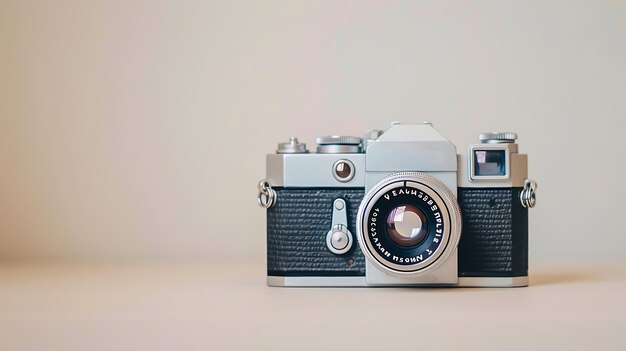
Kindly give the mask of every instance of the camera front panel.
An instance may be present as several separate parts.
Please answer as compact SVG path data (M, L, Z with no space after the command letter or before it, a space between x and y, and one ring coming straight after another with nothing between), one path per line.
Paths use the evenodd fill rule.
M337 254L330 251L327 244L327 233L332 226L333 204L338 198L345 201L347 220L347 229L352 233L356 233L355 223L358 208L364 195L364 188L292 188L278 187L274 189L279 200L271 207L267 209L267 276L292 277L334 277L365 276L365 259L357 243L353 243L348 251L342 254Z

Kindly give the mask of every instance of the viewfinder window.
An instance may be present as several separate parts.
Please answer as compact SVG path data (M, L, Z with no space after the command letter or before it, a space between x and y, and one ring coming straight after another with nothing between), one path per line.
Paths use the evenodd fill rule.
M506 176L506 154L505 150L474 150L474 170L475 176Z

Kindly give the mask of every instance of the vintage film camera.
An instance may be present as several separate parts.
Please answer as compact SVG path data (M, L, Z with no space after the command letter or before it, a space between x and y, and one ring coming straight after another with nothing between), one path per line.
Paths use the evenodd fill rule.
M480 135L480 144L470 145L467 152L457 155L456 147L429 123L419 124L393 123L386 132L371 131L363 138L340 136L318 137L317 153L311 153L295 138L279 145L276 153L267 155L267 176L259 185L259 205L267 209L267 284L273 286L443 286L510 287L528 286L528 208L535 206L536 182L527 178L527 155L518 153L516 133L485 133Z

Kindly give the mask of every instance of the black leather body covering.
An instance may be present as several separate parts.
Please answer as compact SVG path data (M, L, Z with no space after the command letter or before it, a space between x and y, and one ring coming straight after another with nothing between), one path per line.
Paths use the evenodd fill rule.
M521 205L519 196L522 188L458 188L458 199L462 214L463 222L462 234L459 246L459 277L504 277L527 276L528 266L528 210Z
M274 188L277 194L277 200L274 206L267 210L267 273L271 276L365 276L365 259L358 245L355 226L357 211L364 194L364 188ZM463 218L463 227L459 250L459 277L507 277L527 275L528 241L527 209L523 208L519 200L520 188L458 188L458 198ZM326 248L326 235L331 228L333 201L337 198L343 198L347 205L348 228L353 235L352 249L344 255L335 255Z
M364 188L274 188L277 194L277 199L275 205L267 210L267 263L268 275L277 276L365 276L365 259L359 247L356 236L355 222L359 205L364 195ZM343 255L336 255L329 251L326 244L326 236L332 225L332 217L333 201L338 198L343 198L346 202L348 228L353 236L352 249Z

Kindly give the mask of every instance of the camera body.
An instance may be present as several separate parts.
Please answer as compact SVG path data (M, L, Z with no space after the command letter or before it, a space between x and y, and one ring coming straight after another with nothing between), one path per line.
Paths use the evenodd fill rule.
M508 287L528 285L528 208L535 205L535 182L527 179L527 156L519 153L515 133L486 133L480 135L481 143L469 146L467 153L457 155L456 147L429 123L419 124L394 124L385 132L371 131L363 138L334 136L317 138L317 153L311 153L293 137L288 143L280 144L276 153L267 156L267 178L259 184L259 204L267 209L267 284L273 286L473 286Z

